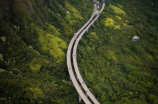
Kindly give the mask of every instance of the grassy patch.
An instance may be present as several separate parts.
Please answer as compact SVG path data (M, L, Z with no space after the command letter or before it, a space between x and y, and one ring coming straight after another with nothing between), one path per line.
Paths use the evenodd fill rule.
M30 88L29 90L33 92L34 94L35 99L36 98L40 97L44 97L43 92L41 88L37 87L33 86L35 87Z
M36 72L40 70L41 66L41 64L37 63L38 64L34 64L30 65L32 72Z
M61 35L58 31L53 25L47 24L48 26L48 32L49 30L52 34L53 33L54 36L61 36Z
M32 72L36 72L40 71L41 66L50 62L46 59L40 58L35 58L29 63L31 68Z
M47 33L41 29L40 28L36 28L38 32L39 36L38 39L41 44L42 47L40 48L46 52L49 52L53 57L59 61L62 61L62 63L65 59L65 53L62 51L67 48L67 46L66 42L61 39L58 37L56 37L52 35Z
M77 21L73 20L73 19L68 13L66 16L66 21L68 21L69 25L73 26L76 22Z
M117 3L117 5L119 8L123 8L123 6Z
M119 16L114 16L118 19L120 20L123 19Z
M81 17L80 13L72 6L67 2L65 2L65 6L72 14L75 18L83 19L83 17Z
M97 40L100 38L96 35L96 32L91 32L90 35L91 33L91 38Z
M115 29L119 29L120 30L121 29L120 25L115 25L115 21L111 18L110 17L106 18L105 22L105 26L115 27L113 28Z
M108 6L116 12L116 13L120 13L121 15L121 13L125 15L126 15L126 14L123 10L118 7L111 4Z

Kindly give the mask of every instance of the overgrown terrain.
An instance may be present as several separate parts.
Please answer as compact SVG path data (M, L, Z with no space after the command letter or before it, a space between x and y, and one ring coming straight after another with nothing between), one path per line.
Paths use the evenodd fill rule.
M74 33L88 20L92 13L93 9L93 5L92 0L0 0L0 84L0 104L41 104L39 103L48 104L78 104L78 95L69 77L66 64L66 55L67 47ZM89 32L85 34L78 47L77 59L81 74L87 85L99 101L102 104L158 104L158 26L158 2L153 0L107 0L105 9L100 16L97 22L90 28ZM138 36L140 40L135 42L131 40L134 35Z

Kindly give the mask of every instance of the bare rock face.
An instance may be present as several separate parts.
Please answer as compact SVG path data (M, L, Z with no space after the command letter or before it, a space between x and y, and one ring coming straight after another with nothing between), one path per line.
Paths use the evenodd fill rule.
M139 37L135 35L135 36L132 37L132 41L138 41L140 38Z

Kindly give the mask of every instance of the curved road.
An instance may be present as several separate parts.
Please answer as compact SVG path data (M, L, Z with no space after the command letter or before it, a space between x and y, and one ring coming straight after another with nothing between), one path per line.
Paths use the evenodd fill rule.
M91 17L83 27L76 33L75 34L71 40L68 47L67 54L67 65L70 77L74 86L76 89L78 93L82 99L86 104L91 104L91 103L80 87L80 85L79 85L73 72L71 61L71 53L72 47L74 43L74 42L76 39L79 33L82 32L82 31L89 23L93 18L95 15L95 11L97 7L97 6L98 5L94 4L94 11Z
M87 26L88 28L95 22L99 16L100 12L101 14L100 10L98 13L97 8L97 4L94 4L94 11L91 17L83 27L76 33L75 34L71 40L68 47L67 54L67 65L70 77L73 83L73 84L77 91L79 95L86 104L91 104L91 103L85 94L80 87L80 86L76 79L75 75L74 75L72 66L71 61L71 52L74 42L77 38L78 34L83 31L83 29ZM94 96L91 94L92 93L88 90L90 89L86 90L85 90L89 97L91 98L93 98L92 100L93 102ZM92 20L96 14L98 14L96 18L95 18L92 23L91 20L92 22ZM97 102L96 104L98 103L99 104L99 103L97 100L93 103ZM87 25L90 23L91 21L91 23L91 25ZM104 2L103 6L106 4ZM101 9L103 10L105 8ZM89 96L93 96L93 97L91 97ZM85 34L85 31L84 32Z
M77 47L79 43L79 42L82 38L82 37L86 31L90 28L90 26L94 24L94 23L98 18L100 14L103 10L105 6L105 3L104 3L101 10L98 12L97 11L97 16L86 28L79 36L76 41L74 45L73 52L73 63L75 70L75 71L77 75L77 79L78 77L79 81L81 84L86 93L95 104L100 104L97 100L93 95L86 85L80 73L77 63L77 56L76 58L77 54Z

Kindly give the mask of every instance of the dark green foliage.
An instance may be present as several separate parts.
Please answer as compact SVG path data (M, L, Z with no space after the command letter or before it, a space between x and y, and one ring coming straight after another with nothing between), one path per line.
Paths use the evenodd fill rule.
M154 103L153 99L148 100L148 94L153 94L158 97L158 94L155 89L154 85L157 86L157 82L153 81L157 79L157 61L156 63L157 57L157 36L155 32L157 33L156 25L158 22L155 17L158 9L154 14L152 10L154 6L148 5L152 2L147 1L143 3L141 1L132 1L122 0L113 2L108 0L106 5L111 4L119 7L118 4L120 4L123 6L122 8L127 14L123 16L114 12L114 11L107 7L100 17L100 21L97 22L88 33L86 33L83 39L82 39L78 48L79 55L82 55L78 59L80 70L83 70L83 76L89 86L95 86L96 94L94 90L94 92L98 99L100 99L101 103L107 103L112 102L118 104L141 104ZM109 17L115 21L115 25L120 24L122 30L118 30L111 27L105 26L105 20ZM124 25L120 22L123 20L129 20L128 25L131 27L124 31ZM134 35L138 35L140 38L140 40L136 42L130 41ZM99 40L95 39L95 41L90 37L92 36L91 32L96 32L97 36L98 36ZM98 85L101 83L107 86L105 88L101 86L96 87L96 83ZM115 17L116 15L122 17L121 21L116 18ZM106 100L104 99L103 95L105 96ZM87 56L92 53L93 55ZM86 66L89 65L90 69ZM92 51L94 49L97 51ZM91 49L91 52L88 50ZM102 92L100 93L96 92Z
M1 60L0 61L0 68L7 68L8 66L6 62Z
M122 70L128 73L128 72L132 71L133 67L133 66L127 63L123 65Z
M0 86L0 103L5 104L11 103L16 104L23 104L48 103L46 104L54 103L58 104L67 103L73 103L71 102L77 103L77 97L77 93L69 80L68 74L65 63L60 63L50 55L48 53L44 54L43 50L41 50L41 45L38 40L39 34L37 31L36 26L48 33L46 23L48 23L55 26L58 31L62 34L61 38L69 41L65 35L72 35L72 28L62 19L66 16L66 11L59 4L59 3L54 1L52 5L55 9L51 8L49 10L47 1L41 0L30 1L30 0L24 1L14 0L10 1L10 0L0 2L1 7L0 8L0 54L3 56L0 60L0 77L1 75L0 81L1 85ZM38 62L43 63L37 72L33 71L31 66L32 62L36 58L47 62ZM69 95L70 93L76 96L72 99ZM6 12L5 11L1 12L3 10L7 8L10 10ZM63 18L58 18L58 12L62 17ZM67 80L69 81L62 82L63 79ZM40 64L35 61L34 64ZM51 13L56 10L55 14ZM52 34L55 32L48 32ZM66 32L68 34L63 34ZM65 30L62 29L65 28ZM53 1L48 1L51 2ZM54 45L56 44L51 44Z
M129 54L130 53L130 49L129 49L125 47L123 49L122 47L122 52L125 54Z
M158 99L155 95L151 94L148 96L149 101L154 104L157 104L158 103Z
M41 103L50 104L78 104L78 95L74 87L70 81L69 76L65 62L60 62L52 56L48 50L42 50L42 44L39 40L39 35L43 35L49 34L54 35L57 30L61 35L55 36L66 42L67 46L73 35L89 18L93 10L93 5L92 0L1 0L0 3L0 76L0 104L37 104ZM158 34L158 20L157 22L158 14L158 2L154 0L107 0L105 9L99 18L89 30L89 32L85 34L79 44L77 53L78 65L80 67L80 71L88 87L97 98L101 104L149 104L147 103L158 104L158 64L157 66L158 58ZM64 6L66 1L80 13L84 20L79 19L72 15L74 13L70 11L71 19L77 21L72 27L66 20L67 13L68 9ZM113 9L108 6L111 4L118 7L127 13L125 15L117 13ZM110 17L114 22L114 26L109 26L106 26L105 20ZM140 40L136 42L131 41L131 38L135 35L139 36ZM56 30L49 30L49 25L53 25ZM120 25L120 30L113 27ZM131 28L124 29L127 25ZM56 46L56 44L52 44L52 46ZM66 54L66 50L62 51ZM40 34L39 30L43 31Z
M132 48L133 51L139 54L142 54L144 51L143 47L138 45L134 45Z

